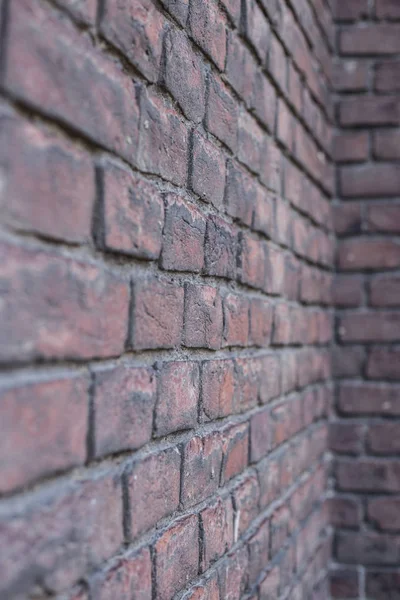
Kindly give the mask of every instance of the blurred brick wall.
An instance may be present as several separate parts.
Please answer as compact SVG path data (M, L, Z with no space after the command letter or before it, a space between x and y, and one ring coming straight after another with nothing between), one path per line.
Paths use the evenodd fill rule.
M334 598L366 598L370 600L400 599L400 281L400 128L400 3L396 0L354 1L338 2L336 8L338 57L335 62L334 75L338 131L334 141L334 157L337 162L337 201L334 207L335 227L338 238L337 271L333 289L337 313L334 365L337 381L336 414L330 430L330 447L335 456L333 473L336 497L331 500L333 524L337 527L334 555L336 566L333 573L332 592Z

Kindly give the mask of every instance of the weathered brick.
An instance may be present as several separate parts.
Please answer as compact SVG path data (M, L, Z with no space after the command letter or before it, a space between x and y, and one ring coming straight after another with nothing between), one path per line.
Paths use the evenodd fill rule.
M75 19L79 22L86 24L94 25L96 20L97 6L97 0L56 0L56 3L67 10L71 15Z
M362 98L356 97L340 101L339 114L340 125L345 126L358 126L395 125L400 124L400 103L396 97L387 97L383 98L377 97L364 97Z
M89 381L87 376L74 374L52 378L47 381L3 384L0 392L1 400L0 406L2 470L3 474L0 488L1 492L9 492L16 488L30 483L40 476L56 473L64 469L81 464L86 460L86 439L88 423L88 393Z
M241 168L231 160L228 161L228 170L225 197L227 209L227 214L249 226L252 224L254 205L255 205L256 185L253 179Z
M221 347L221 342L223 322L221 298L219 292L216 288L209 286L201 286L194 284L186 284L185 289L185 313L184 344L189 347L197 348L201 347L206 348L217 349Z
M220 597L223 598L235 600L239 600L242 596L247 585L248 573L248 551L246 546L243 546L238 549L224 561L221 564L218 569L220 585Z
M212 420L230 415L233 411L234 401L235 385L234 364L232 360L212 360L204 362L202 366L201 377L201 406L204 416L208 420Z
M363 166L343 166L340 170L340 186L343 197L356 197L391 196L396 196L400 187L400 178L397 166L389 163L387 164L370 164Z
M400 372L399 368L400 364L400 347L391 347L387 348L383 347L376 347L371 350L368 356L367 369L366 373L368 377L373 379L379 378L395 380L400 380Z
M220 148L204 137L194 131L193 138L192 159L191 186L194 192L199 195L201 199L207 202L211 202L216 208L221 208L223 203L225 186L225 158Z
M79 580L89 571L117 552L123 541L122 524L122 496L120 480L117 472L109 471L95 475L92 479L76 479L62 485L55 484L46 490L36 491L25 498L17 505L13 502L2 509L1 528L4 544L0 569L0 593L7 598L29 594L35 585L40 585L50 592L56 592L64 590Z
M369 231L389 233L400 233L400 206L393 203L380 202L375 204L369 204L366 208L366 226Z
M170 432L193 427L197 421L199 394L199 367L197 362L172 361L163 364L161 368L159 382L159 397L156 408L155 421L156 431L158 435L164 435Z
M263 580L260 585L260 600L271 600L277 597L278 593L280 580L279 569L278 567L273 567L267 574Z
M203 534L203 545L202 570L205 571L215 562L225 554L232 546L234 541L233 537L234 533L234 516L231 498L229 495L225 497L219 497L203 510L200 514L201 523Z
M256 532L250 539L248 543L249 559L249 582L251 586L256 582L260 574L265 568L269 561L269 541L270 543L269 529L270 525L269 520L265 520L261 524Z
M239 277L240 281L258 289L265 289L266 285L267 269L266 259L267 253L267 246L265 242L256 239L246 232L241 236L240 253L240 266Z
M246 297L231 293L224 296L223 303L224 324L223 337L223 346L246 346L248 342L249 322L249 304Z
M247 37L254 48L263 65L266 62L270 39L270 28L268 22L263 13L254 0L247 0L244 4L244 30Z
M357 313L345 313L339 318L338 327L339 339L343 342L359 342L400 341L400 315L395 311L380 311L368 312L365 311Z
M396 241L361 238L358 239L354 238L342 242L339 247L338 256L338 264L341 269L345 271L366 269L371 270L376 270L394 268L400 266L400 246Z
M226 51L226 21L225 17L219 9L214 0L211 0L205 4L200 0L192 0L189 16L189 24L192 36L196 42L213 61L220 70L224 70Z
M369 144L368 134L365 132L340 132L334 137L333 144L333 155L336 161L343 162L355 162L368 160Z
M106 0L100 25L100 30L104 37L121 51L135 67L139 69L146 78L153 82L157 80L161 58L165 18L149 0L140 0L133 3L126 0Z
M206 223L205 219L198 209L190 205L177 195L173 194L169 194L166 200L166 208L165 225L163 233L163 242L161 260L162 268L171 270L200 272L203 267L204 261L204 242L206 227Z
M385 455L392 455L400 453L400 440L399 436L400 430L400 423L396 422L389 423L372 423L369 425L366 439L367 446L370 452L374 454Z
M400 40L399 35L400 29L398 24L384 24L374 24L359 28L346 28L341 31L339 39L339 46L340 50L343 54L366 55L373 54L377 55L392 54L398 53L400 48Z
M4 111L0 115L0 166L4 186L0 198L0 203L2 214L1 220L19 230L36 233L48 237L74 243L86 242L90 239L92 214L95 198L95 181L93 165L88 154L59 135L55 135L50 130L39 128Z
M340 599L347 598L350 600L357 600L359 597L359 574L356 569L346 568L338 568L331 571L330 576L330 591L334 599Z
M195 586L188 591L183 597L183 600L220 600L219 587L217 574L214 572L205 582Z
M138 138L139 109L132 79L124 74L109 60L94 50L87 37L82 36L64 20L60 20L40 3L29 0L22 0L10 6L10 38L5 79L5 85L13 94L51 116L61 120L100 144L120 154L130 162L135 163ZM23 77L18 65L23 64L36 76L29 78ZM47 35L42 35L45 27Z
M235 535L241 536L250 526L252 522L257 516L259 509L258 503L259 501L259 489L257 477L253 474L248 476L243 480L237 484L233 490L233 503L235 511Z
M170 448L150 454L142 459L137 460L127 469L126 476L127 496L129 501L128 522L128 539L135 539L138 535L152 527L162 518L172 513L178 508L180 496L180 479L181 457L177 448Z
M369 286L369 299L372 306L382 307L383 306L400 306L400 278L393 276L378 276L370 281Z
M131 552L116 560L112 563L110 567L92 577L89 581L91 595L99 600L113 600L116 596L121 600L151 600L152 596L151 565L151 560L149 548L144 548L136 552Z
M94 440L93 455L97 457L119 451L138 448L151 439L152 434L153 414L156 398L156 383L154 373L149 369L125 364L117 367L103 367L95 368L93 373L94 381Z
M243 163L252 171L256 173L260 172L260 164L261 154L263 147L264 137L263 132L253 117L251 117L247 111L242 110L239 117L238 132L238 158Z
M198 519L196 515L190 515L174 522L161 536L155 544L154 548L155 554L156 584L156 591L157 597L161 600L169 600L174 594L182 589L188 581L196 576L198 572L199 562L199 547L198 538L199 534Z
M253 77L252 99L251 104L254 111L257 116L265 125L270 133L273 134L274 132L276 113L277 97L275 89L273 86L264 74L262 70L258 70ZM260 175L263 176L263 169L261 169Z
M227 79L238 95L244 99L245 103L248 107L252 105L252 94L254 90L255 81L254 80L257 68L255 61L250 51L239 37L236 32L229 32L228 39L228 47L226 65L226 71Z
M172 348L180 343L183 318L184 292L183 288L165 281L160 281L153 279L135 282L133 288L134 305L133 309L132 340L132 345L135 349Z
M182 32L174 28L170 28L166 34L165 45L165 69L164 82L166 87L177 101L181 107L186 117L193 122L200 122L203 117L205 109L205 74L202 61L197 53L195 53L186 35Z
M164 206L161 194L155 185L129 173L127 169L108 161L102 163L103 170L102 189L102 213L100 217L102 221L97 223L99 230L97 234L97 241L107 249L142 258L157 259L161 250L162 233L164 221Z
M364 458L357 460L338 460L336 466L337 487L342 490L349 491L374 492L378 489L381 493L386 492L392 493L400 491L400 465L399 461L387 461L383 459L373 458Z
M4 258L0 270L4 293L0 321L1 340L0 345L0 360L28 360L36 357L49 358L82 358L115 356L123 353L126 335L129 295L128 284L118 276L92 263L77 261L52 251L46 251L28 247L24 248L3 243L0 252Z
M367 569L366 578L366 592L368 596L377 600L386 600L388 594L396 594L400 584L398 571L387 571L389 570L379 571Z
M257 405L260 394L260 387L262 386L260 374L262 367L262 360L251 357L240 357L235 359L236 388L235 393L235 412L244 412Z
M256 414L251 419L250 425L251 445L251 462L257 462L262 458L267 455L271 447L270 431L271 427L270 426L271 421L269 407Z
M379 130L373 133L373 150L375 158L379 159L394 160L400 160L400 130L396 129L390 129L388 130Z
M224 220L217 216L211 215L207 219L207 224L204 253L205 257L205 270L206 274L229 278L230 279L235 277L236 269L236 256L237 236L234 227Z
M219 483L222 459L222 441L218 432L194 437L185 445L183 452L183 478L181 486L182 492L182 502L184 507L190 506L204 500L218 489Z
M184 26L186 25L188 12L189 8L189 0L160 0L162 5L166 8L169 13L174 16L181 25Z
M222 483L229 481L231 478L240 473L245 469L248 463L249 436L248 425L233 425L225 428L223 432L224 448L224 453L222 471Z
M141 114L140 137L138 149L138 166L146 172L156 174L168 180L177 185L183 185L187 177L187 167L189 135L186 125L177 112L164 97L153 91L143 90L141 97Z
M249 341L256 346L265 347L269 345L271 340L273 317L273 306L269 301L259 298L253 298L250 300L249 315L250 322Z
M277 215L276 215L278 203L271 192L267 191L263 186L257 185L256 190L254 207L252 229L253 229L273 239L278 235L277 228Z
M238 107L238 106L227 87L220 79L213 75L210 75L209 80L207 109L206 114L206 126L208 130L233 151L237 148Z

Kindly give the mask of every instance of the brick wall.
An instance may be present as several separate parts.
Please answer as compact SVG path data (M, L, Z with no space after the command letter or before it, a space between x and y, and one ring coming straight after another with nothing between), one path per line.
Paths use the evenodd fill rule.
M333 289L337 308L336 345L334 350L335 374L337 378L336 413L330 429L330 447L335 456L333 471L336 493L331 502L333 523L337 528L335 544L332 592L334 598L366 598L370 600L383 600L400 598L400 536L400 345L400 237L400 143L399 126L400 120L400 3L395 0L378 0L374 2L339 2L336 10L338 55L334 70L338 132L334 141L334 156L337 161L338 202L334 206L335 226L338 239L337 272Z
M4 0L0 1L0 363L0 600L326 600L331 593L336 598L365 598L364 584L374 600L396 589L399 543L395 492L400 488L398 422L399 320L399 285L392 272L400 263L398 204L390 199L399 193L397 128L400 118L394 57L400 43L397 2L376 0L376 14L368 14L367 1L287 0ZM333 275L336 236L338 240L338 274ZM332 525L337 528L331 573ZM365 580L362 566L374 563Z

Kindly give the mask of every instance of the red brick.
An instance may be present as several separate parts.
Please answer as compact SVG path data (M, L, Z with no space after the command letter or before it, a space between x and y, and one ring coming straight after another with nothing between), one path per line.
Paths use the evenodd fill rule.
M165 363L161 367L159 383L159 398L156 408L155 424L157 435L163 435L175 431L191 428L196 424L197 420L200 380L198 363L194 362L174 361Z
M253 77L252 101L251 104L254 112L257 116L268 129L268 130L272 135L274 133L276 110L276 90L264 74L262 70L258 70ZM263 168L261 168L260 176L263 177ZM263 157L261 157L261 161L263 161Z
M400 388L394 385L367 383L342 383L339 388L338 406L340 411L346 414L363 415L375 415L400 416L400 406L397 406L396 399L400 391ZM379 354L382 354L382 363L386 366L384 351L378 349ZM374 357L374 351L372 354L373 360L379 360L379 356ZM385 377L384 373L378 373L379 376ZM373 361L370 361L369 365L373 366Z
M102 215L104 222L98 224L100 231L98 235L98 241L107 249L142 258L155 259L159 257L161 249L162 233L164 221L164 206L161 194L155 185L129 173L126 169L107 161L103 165L103 206Z
M389 203L380 202L376 204L369 204L366 208L366 225L369 231L376 231L388 233L400 233L400 205Z
M224 325L223 338L223 346L246 346L248 342L249 322L249 303L246 297L231 293L228 293L223 300Z
M222 484L228 481L233 477L242 472L246 467L248 463L249 435L248 426L244 424L242 425L234 425L226 427L223 431L224 447L224 452L222 472Z
M233 161L228 160L228 169L226 189L226 195L227 213L234 218L249 226L252 224L254 206L255 202L256 186L254 181L243 169L239 167Z
M158 540L154 546L155 556L156 582L156 597L160 600L170 600L176 592L180 591L185 585L189 581L197 575L199 564L199 546L198 539L199 535L198 520L196 515L190 515L174 522L162 535Z
M109 471L95 475L93 479L76 479L70 483L50 486L47 490L37 491L24 498L18 505L14 503L3 507L1 522L2 539L4 544L0 572L0 591L3 597L21 596L28 594L38 585L42 586L50 593L64 590L72 585L105 560L116 553L123 542L122 525L122 497L120 479L116 473Z
M398 125L400 122L400 104L396 98L390 97L381 98L379 97L356 97L340 101L339 110L339 117L340 125L345 126L359 126L363 125L369 127L379 125Z
M235 32L229 32L228 39L228 45L226 65L226 74L228 81L238 95L244 100L247 105L251 104L256 65L250 51L245 45Z
M176 111L164 97L152 90L143 90L141 97L141 113L140 140L138 150L138 165L143 171L161 176L177 185L182 185L186 182L187 174L187 162L189 135L186 125Z
M376 54L374 55L395 54L400 51L400 27L396 24L375 24L353 29L353 27L342 30L339 40L339 45L340 51L344 54L365 55Z
M164 81L166 87L177 101L188 119L195 122L200 122L203 117L205 109L205 74L202 62L198 54L194 52L193 48L185 34L179 30L170 28L167 32L165 42L165 53L166 59Z
M267 457L258 464L257 467L260 485L260 507L263 509L267 507L279 497L280 491L281 461L277 456L271 458Z
M221 347L221 340L223 323L221 298L217 289L210 286L201 286L194 284L186 284L185 291L185 317L184 344L188 347L217 349Z
M261 524L256 532L250 539L248 543L249 559L249 583L251 587L257 580L269 561L269 547L270 543L269 528L269 521L265 520Z
M170 14L173 15L182 26L186 26L188 12L189 8L189 0L160 0L162 5L164 5Z
M363 278L352 275L339 275L335 277L332 285L333 291L333 299L336 306L352 307L356 307L362 304L363 294Z
M261 174L260 175L263 182L268 188L280 194L282 186L282 175L283 171L282 152L272 139L267 140L265 149L263 153L264 161L262 164Z
M193 137L191 184L191 186L194 192L199 195L201 199L207 202L211 202L216 208L222 208L224 196L225 182L225 159L221 150L207 139L194 132Z
M97 0L56 0L56 3L67 10L71 15L75 19L79 22L86 24L94 25L96 20L97 6Z
M373 147L374 155L377 159L396 160L400 159L400 130L396 129L391 129L387 130L379 130L373 133Z
M393 276L380 276L371 280L369 286L369 298L371 306L400 306L400 278Z
M363 166L340 167L340 186L343 197L362 197L387 196L396 196L400 187L400 177L397 165L388 163L386 164L370 164Z
M226 51L226 21L225 17L220 11L214 0L211 0L205 4L200 0L192 0L189 15L189 24L191 33L195 41L212 60L220 70L224 70Z
M22 0L10 7L9 40L5 85L13 94L51 116L61 120L100 144L120 154L130 162L135 162L138 132L139 109L136 98L134 84L131 78L125 75L109 60L94 51L91 43L64 20L59 19L38 2L30 0ZM28 78L22 76L21 64L36 76ZM45 27L47 35L42 35Z
M364 18L369 16L369 5L368 0L352 0L349 2L345 0L334 0L333 5L333 11L334 15L337 20L350 20L350 21Z
M262 64L266 64L267 55L270 39L270 28L268 22L263 13L254 0L246 0L244 7L244 13L243 17L244 23L244 30L247 37L254 48Z
M350 423L346 423L342 421L338 421L329 423L329 449L334 452L341 454L360 454L362 450L363 436L363 428L361 425Z
M134 3L124 0L106 0L100 25L100 31L108 41L119 49L135 67L139 69L144 76L153 82L157 80L160 64L165 23L165 18L150 0L139 0Z
M263 147L264 136L263 131L259 126L253 117L250 116L248 112L243 109L240 114L239 118L238 133L238 158L243 163L252 171L256 173L260 172L260 164L261 154Z
M279 586L280 578L279 571L279 567L275 566L268 572L266 576L263 580L260 585L260 592L259 596L260 600L271 600L275 599L278 595Z
M250 285L252 287L260 289L265 289L266 285L266 279L267 275L266 271L267 267L266 261L267 253L267 246L265 242L256 239L252 237L246 232L241 237L240 265L241 269L239 273L239 280L243 283Z
M148 548L144 548L134 553L130 553L113 561L110 567L91 578L89 583L91 596L99 600L114 600L115 597L121 600L151 600L152 596L151 565L151 560L150 553Z
M237 146L238 108L238 106L228 89L222 81L213 75L210 75L209 82L206 118L206 126L208 130L233 151L235 151Z
M125 342L129 295L127 283L118 276L94 264L75 261L54 252L14 246L3 243L0 253L3 257L0 273L4 292L1 315L1 330L0 355L1 359L21 361L37 357L48 358L82 358L114 356L123 353Z
M23 485L30 483L40 476L52 474L73 466L83 464L86 458L86 440L88 421L88 390L89 382L87 377L71 374L41 382L29 382L22 384L3 385L1 391L0 415L1 431L0 439L2 471L3 475L0 485L1 492L8 492Z
M129 502L128 521L128 536L130 540L135 539L138 535L152 527L161 519L171 514L178 508L180 497L180 479L181 457L177 448L171 448L159 451L137 460L128 468L126 475L127 494Z
M184 293L183 288L167 282L150 279L142 281L135 282L133 288L134 303L132 333L132 344L135 349L172 348L180 343L183 315Z
M262 233L271 238L274 239L276 235L276 226L275 207L278 205L273 195L262 186L256 186L256 190L254 208L252 229Z
M382 455L387 454L391 455L400 453L400 423L396 422L386 422L384 423L371 423L368 427L367 437L366 440L369 451L374 454Z
M163 243L161 261L162 268L171 270L199 272L203 268L204 260L204 243L206 227L206 223L205 219L198 209L190 205L177 195L173 194L169 194L166 200L166 210L165 225L163 233Z
M303 87L299 72L297 71L292 62L289 61L288 68L289 66L289 84L288 93L290 101L295 108L298 113L302 114L303 104Z
M378 378L396 380L400 380L400 350L398 347L390 348L378 348L380 347L371 349L368 357L367 370L367 377L372 378Z
M232 503L230 495L225 497L219 497L208 506L200 513L201 525L203 533L203 545L202 570L205 571L228 551L230 550L234 542L233 535L234 517Z
M388 240L379 240L373 239L362 238L346 240L339 245L338 262L339 267L343 270L359 270L363 269L376 270L400 267L400 246L396 241Z
M341 342L400 341L400 315L398 312L380 311L368 312L364 311L359 313L344 313L338 323L338 331Z
M286 246L290 246L292 237L292 226L293 214L291 209L288 203L281 199L276 201L275 210L275 240L279 243Z
M94 170L89 156L80 148L58 135L25 122L4 111L0 116L0 166L5 186L1 194L0 204L2 212L1 220L19 230L37 233L44 236L70 242L85 242L90 239L92 215L95 197L95 183Z
M341 600L346 597L349 600L357 600L359 597L359 574L357 570L349 568L336 568L330 572L330 590L332 598Z
M333 68L333 83L335 90L339 92L360 91L364 91L368 89L369 75L368 68L368 64L360 61L352 60L343 60L337 63L334 63Z
M205 270L206 274L229 278L230 279L235 277L236 269L236 254L237 236L234 227L224 220L217 216L211 215L207 219L207 224L204 253L205 255Z
M201 383L201 388L202 392L201 399L201 405L204 416L206 420L214 420L232 414L234 403L235 384L234 365L233 360L212 360L204 362L202 366Z
M259 509L258 505L259 499L259 487L257 477L254 475L249 475L234 487L233 492L233 503L235 511L235 537L240 536L249 529L252 522L257 516Z
M268 68L273 78L283 92L287 91L288 68L287 63L287 58L283 47L279 40L272 34L270 41L270 46L268 56Z
M362 533L346 532L338 532L336 544L338 561L353 564L360 563L364 565L397 565L400 553L400 539L397 537L385 535L367 531Z
M376 64L375 73L375 89L379 92L400 92L400 87L398 81L400 73L400 62L384 62Z
M365 458L357 460L345 460L337 461L336 470L337 484L339 489L347 491L374 492L378 491L381 493L387 492L391 493L400 491L400 465L399 461L385 461L384 459L372 458Z
M345 162L354 162L367 160L369 151L369 138L367 132L341 132L334 137L333 144L333 156L336 161Z
M248 552L246 547L240 547L221 564L218 569L220 585L220 599L239 600L242 596L247 585L248 571Z
M218 580L217 574L214 573L203 583L195 586L184 595L182 600L220 600Z
M295 134L295 126L296 128L295 120L293 116L286 103L279 97L278 102L277 115L278 113L277 122L277 138L289 151L293 151L294 146Z
M244 412L256 406L260 395L260 388L262 385L260 378L260 374L262 367L262 360L251 357L244 357L242 358L236 358L235 363L236 384L235 411L238 412Z
M376 16L380 19L400 19L400 8L396 0L377 0L376 9Z
M134 367L128 364L115 367L100 367L94 369L94 430L95 436L93 454L97 457L119 451L138 448L150 440L152 435L153 414L156 398L156 380L152 370L142 367Z
M388 597L388 593L395 596L400 586L400 579L398 571L371 571L369 568L366 577L366 592L368 596L377 600L386 600Z
M361 207L360 202L349 202L351 201L334 206L333 212L334 228L338 235L353 234L360 233L362 225Z
M220 475L222 459L222 442L219 433L211 433L201 436L194 436L185 446L183 452L183 478L181 486L182 492L182 501L184 508L202 501L207 498L217 490L219 486Z
M250 313L249 311L250 324L249 341L254 345L262 347L269 346L271 340L273 316L273 306L269 301L259 298L252 298L250 301Z
M360 503L354 498L343 496L337 496L326 499L329 521L332 526L341 528L346 527L357 527L359 524L361 511L360 508Z

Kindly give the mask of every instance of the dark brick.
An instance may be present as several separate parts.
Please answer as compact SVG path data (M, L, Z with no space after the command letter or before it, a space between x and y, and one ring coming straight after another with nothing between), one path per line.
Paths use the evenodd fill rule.
M278 99L277 116L277 138L289 151L293 151L295 138L296 125L295 120L286 103L280 98Z
M191 186L194 192L199 195L201 199L207 202L211 202L216 208L222 208L224 196L226 171L225 164L225 158L221 150L214 144L204 137L194 131L193 138Z
M129 296L128 285L118 276L92 263L79 262L51 251L43 251L31 247L23 248L3 243L0 252L3 257L0 273L3 293L0 329L1 333L0 350L0 360L14 360L21 361L36 358L82 358L116 356L122 353L125 345Z
M211 215L207 218L207 225L205 241L205 270L206 274L229 278L230 279L235 277L236 269L236 252L237 238L235 230L232 225L217 216Z
M247 584L248 574L248 551L246 546L239 548L223 562L221 564L218 568L220 587L220 598L238 600L242 597Z
M384 423L371 423L368 428L366 441L368 449L374 454L385 455L400 454L400 440L399 436L400 430L400 423L396 422L386 422Z
M339 108L340 125L345 126L359 126L363 125L369 127L379 125L398 125L400 122L400 103L397 98L389 97L382 98L378 97L364 97L362 98L357 97L341 101Z
M254 0L246 0L244 4L244 15L245 33L250 42L253 46L262 64L266 64L267 55L270 39L270 28L268 22L263 13Z
M188 581L194 578L198 574L199 558L199 550L198 535L199 537L198 518L194 515L190 515L174 522L162 535L155 544L154 549L155 553L156 583L156 592L158 600L170 600L176 592L180 591Z
M194 437L185 445L183 452L183 470L182 493L182 501L184 508L202 501L207 498L217 490L219 486L220 475L222 459L222 441L218 432Z
M364 27L356 28L351 27L343 29L340 33L339 42L340 51L344 54L365 55L376 54L374 55L394 54L398 53L400 49L400 27L396 24L388 24L378 24L368 25Z
M165 435L174 431L191 428L196 424L197 418L199 395L199 365L195 362L174 361L165 363L161 367L159 386L159 397L156 408L155 428L158 435Z
M223 337L223 346L246 346L248 342L249 324L249 304L246 297L231 293L224 296L223 303L224 324Z
M332 288L334 305L344 307L356 307L362 305L363 293L363 285L364 283L363 278L352 275L338 275L334 278Z
M165 225L163 233L163 243L161 259L162 268L171 270L199 272L203 268L204 260L204 242L206 227L206 223L205 219L198 209L190 205L177 195L173 194L169 194L166 200L166 210Z
M224 450L222 473L222 483L229 481L231 478L240 473L245 469L248 463L249 436L248 425L233 425L227 427L223 430Z
M339 339L343 342L369 342L400 341L400 314L396 311L369 311L371 312L364 311L359 313L343 313L338 322L338 329Z
M239 273L239 280L251 286L262 290L266 288L267 268L266 260L267 254L267 246L265 242L255 239L245 232L241 239L240 265L241 269Z
M288 73L287 58L282 44L275 35L272 35L270 41L270 46L268 56L268 68L272 76L282 91L287 92L287 87Z
M327 509L330 523L335 527L343 528L346 527L356 527L359 525L361 512L359 501L354 498L343 496L336 496L327 499Z
M215 562L231 549L234 541L233 536L234 517L232 503L230 495L225 497L219 497L203 510L200 514L201 523L203 532L203 545L202 570L205 571Z
M369 382L364 383L342 383L339 388L338 406L339 410L346 414L361 415L377 415L400 416L400 407L397 406L396 397L400 390L396 385L376 384ZM385 356L385 350L379 348L378 350L372 352L369 365L377 369L380 359L384 368L390 367L390 350L388 356ZM384 370L381 374L378 370L376 375L383 378L387 376ZM395 361L397 356L393 352Z
M380 202L375 204L368 204L366 208L366 225L369 231L376 231L388 233L400 233L400 206L393 203Z
M170 28L166 36L165 47L166 63L164 81L166 87L181 107L186 117L190 120L197 123L201 121L204 115L205 107L205 75L202 62L198 54L194 52L193 48L185 34L179 30Z
M269 521L265 519L256 532L250 539L248 543L249 559L249 581L250 585L254 584L257 580L260 574L265 568L269 561L269 545L270 540L269 531Z
M88 393L89 381L87 376L73 374L62 376L37 383L33 381L22 384L4 383L0 392L1 400L0 406L2 479L0 485L1 492L9 492L16 488L30 483L40 476L56 473L70 467L83 464L86 458L86 440L88 421Z
M335 206L333 212L334 229L338 235L353 234L360 233L362 225L361 206L359 202L351 202L349 201L344 204L343 203Z
M141 98L141 115L140 138L138 150L138 163L141 169L147 172L156 174L168 180L177 185L183 185L187 177L188 144L189 138L187 127L177 112L167 101L164 97L152 91L143 91Z
M264 133L253 117L251 117L247 111L242 110L239 117L238 136L238 158L243 163L252 171L256 173L260 172L260 167L261 153L263 149Z
M220 11L214 0L211 0L205 4L202 0L191 0L191 9L189 15L189 25L193 37L196 42L213 61L220 70L224 70L226 51L226 21L225 17Z
M187 21L187 17L189 8L189 0L160 0L162 5L164 5L168 12L176 18L179 23L183 26L185 26Z
M368 0L352 0L349 2L342 0L334 0L333 4L334 10L333 12L336 19L345 21L349 20L351 21L364 18L369 16L369 5Z
M99 29L103 35L127 57L130 62L140 70L142 74L152 82L156 81L158 76L162 51L163 35L165 27L165 18L150 0L139 0L134 3L124 0L106 0Z
M87 24L94 25L96 20L97 6L97 0L56 0L56 3L67 10L71 15L75 19L80 22Z
M134 299L132 333L132 344L135 349L172 348L180 343L183 318L184 296L184 289L168 282L149 279L150 280L139 281L134 283L133 293Z
M161 194L155 185L131 174L124 168L109 161L103 163L103 215L104 222L97 225L101 228L97 238L107 249L142 258L155 259L160 255L162 235L164 220L164 206Z
M372 498L368 502L368 506L367 510L368 518L373 524L377 525L379 529L389 531L400 531L400 525L399 513L400 505L400 498L396 497L392 498L388 497Z
M128 525L128 536L130 540L134 539L143 532L154 526L161 519L171 514L177 509L179 504L181 456L177 448L170 448L156 452L134 462L126 474L127 495L129 500Z
M349 271L366 269L371 270L377 270L395 268L400 265L400 245L394 241L390 240L385 240L361 238L357 239L354 238L340 243L338 254L338 264L341 270Z
M64 20L60 20L40 3L30 0L23 0L11 4L8 53L5 85L13 94L51 116L61 120L100 144L120 154L130 162L135 163L138 134L139 109L132 79L124 74L109 60L95 52L88 38L82 36ZM22 76L21 63L36 77L27 78ZM47 32L43 36L44 26Z
M197 348L201 347L206 348L217 349L221 347L221 342L223 322L221 298L217 289L210 286L202 286L194 284L186 284L185 289L185 313L184 344L188 347Z
M95 183L94 170L89 156L83 150L48 130L39 128L12 115L5 112L0 115L0 167L4 186L0 198L1 220L19 230L37 233L44 236L74 243L90 240L92 214L95 197Z
M377 600L399 600L400 579L400 575L398 571L382 571L382 572L369 570L366 574L366 592L368 596Z
M93 479L76 479L66 484L50 486L47 490L39 490L26 497L17 505L13 502L2 510L1 523L2 538L4 543L0 571L0 592L4 598L19 597L30 593L35 586L44 586L48 592L56 592L64 590L79 580L88 572L116 553L123 542L122 521L122 495L120 481L117 473L108 471L95 475Z
M94 456L99 457L111 453L125 450L138 448L150 440L152 435L153 413L156 397L156 383L154 373L149 369L124 364L123 366L94 368Z
M390 565L397 566L400 552L400 541L398 537L384 535L366 531L361 533L349 532L338 532L336 541L337 547L337 558L339 562L343 562L351 564L376 565Z
M254 205L255 207L256 189L256 184L252 178L241 168L230 159L228 162L228 169L226 189L226 194L225 198L227 207L227 213L234 218L249 226L252 224Z
M400 178L399 171L396 165L388 163L389 164L370 164L363 166L340 167L340 186L343 197L355 197L396 196L400 187Z
M393 276L378 276L370 281L369 288L369 294L370 304L373 306L400 306L400 278Z
M206 119L206 126L208 130L233 151L237 149L238 106L228 89L222 81L214 75L210 75Z
M341 453L348 454L360 454L362 450L363 436L363 428L361 425L350 423L346 423L342 421L338 421L329 423L329 447L331 451L341 454Z
M375 379L380 378L394 380L400 380L400 372L399 368L400 364L400 348L396 347L390 348L381 347L381 348L378 347L371 350L368 357L367 368L367 377ZM392 408L391 402L389 408ZM389 393L387 389L385 393ZM391 395L393 392L389 392Z
M367 160L369 151L369 138L367 132L341 132L334 137L333 144L333 157L340 162L354 162Z
M357 460L337 460L336 470L337 484L339 489L347 491L375 492L379 490L381 493L386 492L392 493L400 491L400 466L399 461L385 461L384 459L372 458L364 458Z
M333 65L333 83L335 90L339 92L360 91L364 91L368 89L368 84L369 76L367 63L363 63L356 60L343 60Z
M376 16L380 19L400 19L400 8L396 0L377 0L376 9Z
M359 597L359 574L357 570L349 568L338 568L331 571L330 576L330 590L332 598L342 600L345 598L349 600L357 600Z
M400 130L396 129L391 129L387 130L379 130L373 133L373 148L374 154L377 159L396 160L400 160Z
M234 368L234 364L232 360L212 360L204 362L202 366L201 383L202 396L201 397L201 405L204 415L207 420L212 420L230 415L233 411L235 386Z
M379 92L400 92L400 86L398 82L400 74L400 62L385 62L376 64L375 75L375 89Z

